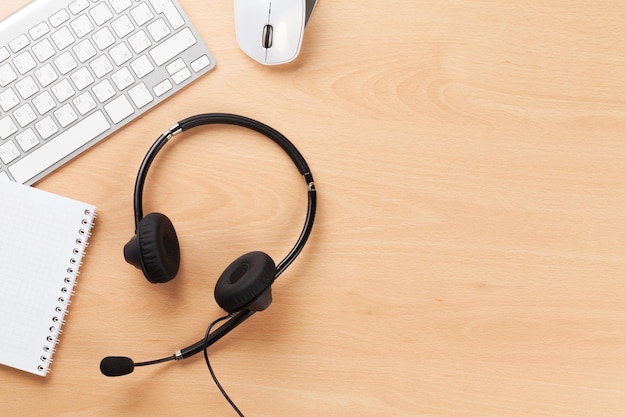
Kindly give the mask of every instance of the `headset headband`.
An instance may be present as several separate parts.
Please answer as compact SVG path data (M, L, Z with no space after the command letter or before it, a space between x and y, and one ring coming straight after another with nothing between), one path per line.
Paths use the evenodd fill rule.
M275 279L294 261L303 248L312 230L316 211L316 192L313 177L306 161L295 145L279 132L271 127L256 120L239 115L223 113L206 113L192 116L181 121L165 132L157 139L149 150L141 164L137 176L134 193L135 232L143 216L143 190L148 171L157 154L171 138L181 132L198 126L212 124L223 124L240 126L260 133L277 143L288 155L304 178L308 188L308 199L306 219L300 235L294 246L281 262L277 263Z

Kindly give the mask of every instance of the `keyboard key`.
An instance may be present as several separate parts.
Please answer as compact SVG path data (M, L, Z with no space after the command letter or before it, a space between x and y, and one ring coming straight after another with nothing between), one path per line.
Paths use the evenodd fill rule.
M56 52L50 41L47 39L43 39L42 41L36 44L32 48L33 52L37 58L42 63L51 57L55 55Z
M93 34L93 39L97 46L100 51L102 51L115 43L115 38L114 36L108 27L104 27Z
M173 28L177 29L184 25L184 20L171 0L149 0L157 13L163 13Z
M106 3L100 3L90 10L90 14L94 21L97 26L102 26L104 23L113 18L113 15Z
M28 38L24 33L16 38L9 42L9 46L11 50L15 53L19 52L21 50L27 46L28 46L30 42Z
M20 156L20 152L15 144L12 140L7 141L7 142L0 146L0 159L6 164L8 164Z
M82 67L74 72L70 77L74 83L74 84L79 91L83 90L88 86L92 84L95 80L89 71L86 67Z
M15 84L15 87L19 93L21 97L25 100L29 98L38 92L39 88L33 77L29 75L25 78Z
M166 69L169 74L172 75L179 71L186 66L182 58L179 58L174 61L166 66Z
M148 32L151 36L154 41L157 42L161 40L171 33L170 29L162 18L159 19L149 24L147 27Z
M0 47L0 62L2 62L8 58L9 58L10 54L7 48L5 47Z
M30 36L36 41L45 35L50 32L49 26L45 23L47 22L41 22L35 26L31 29L29 31Z
M6 116L0 119L0 138L2 139L6 139L10 136L17 131L17 127L13 120L12 120L10 116Z
M113 70L113 66L108 59L106 55L101 55L90 63L90 65L96 77L101 78Z
M55 107L56 103L51 95L48 91L44 91L43 93L33 99L33 103L40 115L43 115Z
M115 95L116 91L111 84L108 79L104 79L104 80L94 86L92 90L95 95L100 102L103 103Z
M191 77L191 73L189 69L185 67L172 76L172 80L173 80L175 84L180 84L186 80L190 77Z
M58 102L62 103L74 95L75 91L67 79L63 79L52 87L51 90L53 94L56 98Z
M75 39L67 27L64 27L59 30L51 35L52 39L56 46L59 50L63 50L70 45L75 41Z
M135 80L127 67L123 67L123 68L119 70L112 74L111 78L115 85L116 85L117 89L121 91L133 84Z
M54 115L57 120L58 124L62 127L66 127L77 119L78 117L70 104L67 104L54 111Z
M69 15L65 9L61 9L61 10L52 15L49 19L48 19L50 23L54 28L58 27L69 19Z
M142 108L153 100L153 98L148 89L144 83L140 83L129 90L128 93L137 108Z
M74 99L73 102L76 108L81 115L84 115L95 108L96 108L96 103L89 91L86 91Z
M58 128L55 123L50 116L46 116L46 117L40 120L39 122L35 123L35 128L39 133L41 137L45 140L49 138L53 135L58 132Z
M135 28L129 17L126 15L124 15L119 18L113 21L111 25L113 29L119 38L123 38L132 32Z
M133 61L130 65L137 77L141 79L154 70L153 66L146 55L142 55L137 59Z
M17 182L24 183L28 181L50 166L88 143L96 137L110 128L109 124L101 111L99 110L82 120L56 137L15 163L9 170Z
M82 15L70 22L70 25L78 38L82 38L94 30L94 26L86 15Z
M110 49L109 53L114 62L118 66L120 66L132 58L133 56L132 52L128 48L125 43L121 43Z
M207 55L204 55L192 62L191 65L192 69L196 72L198 72L207 67L211 64L211 62Z
M16 135L15 139L18 144L23 151L26 152L36 146L39 142L36 135L32 129L29 128Z
M134 113L134 109L128 100L125 95L121 95L113 100L108 104L103 107L113 122L117 124L127 117Z
M25 74L29 71L36 67L36 63L33 57L29 51L25 51L13 59L13 63L20 74Z
M148 6L144 3L143 3L131 10L130 13L137 26L141 26L151 20L154 16Z
M4 87L6 86L13 81L17 79L17 75L10 65L11 64L7 63L1 66L0 67L0 87Z
M68 73L72 70L76 68L78 64L77 63L72 55L68 50L53 60L57 68L61 75L64 75Z
M154 92L156 96L161 96L171 90L173 86L169 80L165 79L154 87L153 88L153 92Z
M72 14L76 15L86 9L89 5L89 0L77 0L69 4L69 8L72 13Z
M47 64L42 67L36 70L35 70L34 74L37 79L42 86L42 87L46 87L59 78L56 72L53 68L51 64Z
M12 113L15 119L21 127L26 127L30 123L34 121L37 117L34 111L29 103L26 103L18 108Z
M110 0L111 6L112 6L114 11L119 14L120 13L129 8L132 4L131 0Z
M81 63L85 62L96 55L96 50L93 45L89 39L85 39L72 48L76 56Z
M128 38L129 43L134 52L138 54L142 52L151 46L151 42L145 32L145 31L141 30Z
M185 28L158 45L149 52L156 64L156 65L161 66L174 57L178 55L198 42L189 28Z
M19 104L20 100L12 88L8 89L0 93L0 107L3 111L8 112Z

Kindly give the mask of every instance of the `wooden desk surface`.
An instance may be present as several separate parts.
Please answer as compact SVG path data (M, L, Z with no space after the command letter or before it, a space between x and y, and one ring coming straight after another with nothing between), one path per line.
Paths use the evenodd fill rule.
M120 379L103 377L97 368L101 357L114 354L145 360L165 356L201 338L208 323L222 314L211 295L216 278L231 261L244 252L261 249L278 259L292 246L304 217L306 188L283 152L264 138L238 128L214 127L188 133L158 159L145 192L146 209L167 212L177 227L184 256L180 275L169 284L154 286L123 261L122 248L132 233L132 188L138 164L157 135L183 117L202 112L234 112L259 119L278 129L296 143L311 165L320 197L315 233L299 259L274 285L274 304L211 348L212 363L224 387L247 416L626 416L626 38L624 1L421 1L321 0L306 32L302 53L295 63L273 68L258 65L241 52L234 37L232 1L180 0L218 60L215 71L44 180L37 187L97 204L99 216L50 376L43 378L0 367L0 406L3 415L22 416L229 416L234 414L213 383L200 355L185 361L140 369ZM26 0L1 1L1 16L25 4Z

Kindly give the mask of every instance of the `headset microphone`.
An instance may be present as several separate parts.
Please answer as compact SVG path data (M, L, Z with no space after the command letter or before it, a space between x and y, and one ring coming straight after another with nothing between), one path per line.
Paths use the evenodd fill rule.
M205 342L205 338L189 346L179 350L170 356L154 360L142 362L134 362L130 357L114 356L108 356L102 359L100 365L100 370L103 375L111 377L121 376L129 374L133 372L135 367L145 366L163 363L175 360L181 360L189 357L201 352L204 348L212 345L252 315L255 311L246 310L232 315L230 319L216 330L209 335Z
M110 356L102 359L100 365L100 369L103 375L112 377L125 375L133 372L135 365L132 359L127 357L114 356Z

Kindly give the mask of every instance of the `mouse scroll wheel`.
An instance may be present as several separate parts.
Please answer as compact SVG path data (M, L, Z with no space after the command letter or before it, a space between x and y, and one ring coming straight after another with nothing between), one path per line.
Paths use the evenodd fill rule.
M263 29L262 38L262 46L267 49L267 48L271 48L272 44L273 36L273 27L270 25L265 25Z

